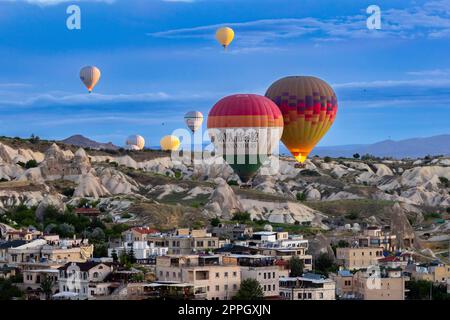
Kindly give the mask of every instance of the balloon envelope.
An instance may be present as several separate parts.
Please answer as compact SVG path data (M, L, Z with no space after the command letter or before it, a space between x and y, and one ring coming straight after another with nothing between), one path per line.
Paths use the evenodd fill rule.
M162 150L165 151L175 151L179 149L181 143L177 136L169 135L168 136L164 136L160 141L160 145Z
M284 119L284 131L282 137L282 141L299 163L303 163L316 144L317 144L330 128L335 119L338 107L336 94L331 87L324 81L318 78L309 76L292 76L283 78L273 83L266 92L266 96L276 103L282 112Z
M100 70L97 67L93 66L86 66L81 69L80 74L80 78L84 84L87 88L89 92L91 92L98 82L100 80L101 74Z
M135 146L139 149L137 150L141 150L144 148L145 144L145 140L142 136L138 135L132 135L127 138L126 143L127 146Z
M272 101L265 97L252 94L239 94L226 97L217 102L209 112L207 124L208 132L215 147L216 153L221 154L243 182L247 182L255 174L262 164L265 159L271 154L276 146L277 146L283 130L283 118L279 109Z
M228 47L231 42L233 41L234 37L234 30L228 27L221 27L223 28L219 28L216 32L216 39L224 48Z
M194 132L198 130L202 125L204 118L202 113L198 111L191 111L187 113L186 113L184 117L186 124L191 131Z

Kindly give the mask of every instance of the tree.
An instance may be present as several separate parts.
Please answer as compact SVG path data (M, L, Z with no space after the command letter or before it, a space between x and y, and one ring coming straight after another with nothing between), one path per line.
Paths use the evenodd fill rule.
M9 280L7 279L1 279L0 277L0 301L5 300L10 300L13 298L19 298L23 297L23 292Z
M303 275L304 267L304 265L303 260L302 260L297 256L293 256L290 260L289 264L290 272L290 276L293 277L299 277Z
M318 257L314 262L314 268L317 273L320 273L326 276L328 276L328 272L334 267L333 259L326 253L321 253Z
M127 254L127 258L128 262L132 264L136 263L136 259L133 247L131 247Z
M40 286L41 289L45 296L45 299L48 300L50 299L53 293L53 289L54 281L49 276L45 275L43 280L41 281Z
M232 219L232 220L242 222L240 223L244 223L250 220L250 214L247 212L239 212L235 213Z
M355 153L354 155L353 153L353 158L358 159L360 158L360 154L359 153Z
M450 294L447 293L446 285L435 284L431 281L423 280L411 280L406 283L406 288L409 290L407 296L407 300L450 300Z
M263 294L263 289L260 284L256 279L246 279L241 282L241 284L240 288L237 294L232 298L235 300L259 300L263 299L264 293Z
M343 240L339 240L337 244L337 247L341 248L345 248L350 246L350 245L347 241Z
M111 253L111 257L113 260L113 262L117 262L119 259L118 254L117 256L117 252L114 248Z
M210 220L212 221L210 222L211 226L215 227L219 226L221 222L219 218L216 217Z

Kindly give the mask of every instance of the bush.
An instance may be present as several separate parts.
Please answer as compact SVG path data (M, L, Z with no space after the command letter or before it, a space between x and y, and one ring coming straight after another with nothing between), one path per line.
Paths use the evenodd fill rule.
M38 166L38 164L36 160L32 159L32 160L27 161L25 165L26 170L27 169L34 168Z
M132 217L133 216L129 213L123 213L121 216L122 219L128 219Z
M449 180L445 177L439 177L440 182L445 188L449 188L450 186Z
M248 221L250 221L250 214L247 212L238 212L236 213L235 213L232 219L234 221L238 221L242 223L244 223Z
M75 189L73 188L65 188L62 192L62 194L69 198L73 196Z
M324 162L327 163L331 162L332 158L331 160L331 157L327 156L325 157L324 158Z
M355 153L354 155L353 153L353 158L358 159L360 158L360 154L359 153Z
M300 192L296 194L296 199L301 202L306 201L306 197L307 198L305 193L304 192Z
M216 217L210 220L212 221L210 222L211 226L215 227L219 226L221 222L219 218Z
M345 216L346 218L350 220L354 220L358 219L359 216L358 213L353 212Z
M239 185L237 181L235 180L230 180L227 182L229 186L238 186Z

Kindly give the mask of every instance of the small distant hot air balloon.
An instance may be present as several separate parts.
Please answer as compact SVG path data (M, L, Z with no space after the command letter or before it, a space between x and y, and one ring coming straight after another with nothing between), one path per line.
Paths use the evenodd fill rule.
M181 143L178 137L171 135L167 135L169 136L164 136L160 141L160 145L162 150L165 151L174 151L178 150L181 144Z
M141 150L144 148L145 144L145 140L142 136L138 135L132 135L127 138L125 144L129 147L131 146L132 150ZM134 146L138 149L132 148L132 147L133 146Z
M97 67L93 66L86 66L81 69L80 74L80 78L87 88L89 92L90 94L96 85L100 79L101 75L100 71Z
M225 97L217 102L209 112L207 124L211 138L217 152L222 153L224 158L240 178L242 182L248 182L258 170L267 156L271 155L278 143L283 131L283 117L278 107L269 99L263 96L252 94L238 94Z
M234 39L234 30L228 27L222 27L217 30L215 36L217 41L226 49Z
M198 111L189 111L191 112L187 112L184 117L186 124L191 131L194 132L201 128L204 118L202 113Z
M281 140L289 150L298 162L303 163L316 144L317 144L330 128L335 119L338 107L337 98L335 93L331 87L324 81L318 78L309 76L289 76L281 79L272 84L266 92L266 96L276 103L282 112L284 119L284 131Z

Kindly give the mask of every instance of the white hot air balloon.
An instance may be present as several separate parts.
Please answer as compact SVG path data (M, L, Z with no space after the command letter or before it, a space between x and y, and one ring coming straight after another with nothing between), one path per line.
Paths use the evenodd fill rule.
M204 118L202 113L198 111L190 111L186 113L184 117L186 124L191 131L194 132L201 128Z
M132 135L127 138L126 143L127 146L134 146L138 148L136 149L131 149L134 150L141 150L143 149L145 145L145 141L143 137L139 135Z
M90 94L96 85L100 79L101 75L100 71L97 67L93 66L86 66L81 69L80 74L80 78L81 80L87 88L89 92Z

